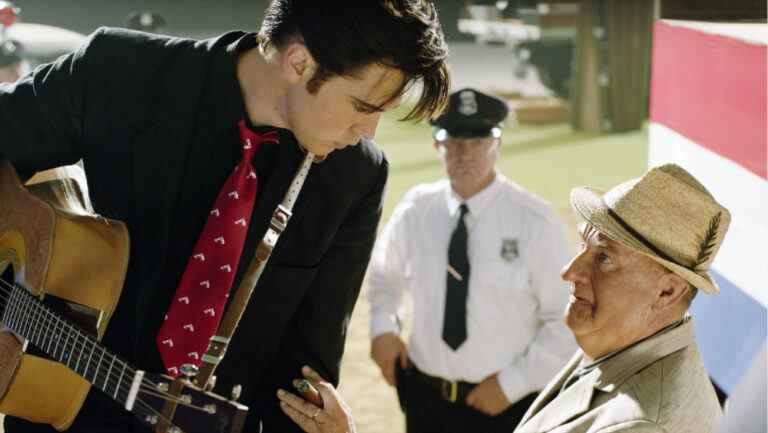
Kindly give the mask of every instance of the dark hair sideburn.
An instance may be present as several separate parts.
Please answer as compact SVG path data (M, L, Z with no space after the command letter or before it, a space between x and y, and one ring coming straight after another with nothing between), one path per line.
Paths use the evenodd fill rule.
M307 87L310 92L316 92L324 81L334 76L352 76L366 66L378 64L399 69L406 76L403 84L387 103L403 94L415 84L421 82L421 93L414 107L402 120L420 120L439 115L447 103L450 83L446 62L448 51L434 2L430 0L273 0L267 8L259 35L263 50L273 46L279 49L297 37L305 44L319 66Z

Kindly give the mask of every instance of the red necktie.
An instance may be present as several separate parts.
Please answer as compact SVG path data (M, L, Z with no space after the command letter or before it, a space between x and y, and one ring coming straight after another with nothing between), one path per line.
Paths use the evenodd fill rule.
M273 131L260 135L250 130L243 120L238 123L244 158L229 177L220 191L201 234L198 239L156 339L157 346L168 374L174 377L178 376L180 366L184 364L200 365L202 355L206 352L209 340L218 327L240 259L257 192L257 175L250 161L262 142L277 142L277 134Z

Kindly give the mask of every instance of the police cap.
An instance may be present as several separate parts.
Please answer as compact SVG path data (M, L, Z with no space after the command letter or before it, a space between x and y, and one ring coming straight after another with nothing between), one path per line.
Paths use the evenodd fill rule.
M497 138L501 136L501 122L507 117L509 109L507 103L503 100L494 96L488 95L470 88L466 88L456 91L450 95L447 109L437 118L430 121L434 128L434 138L439 141L449 138L463 138L492 137Z

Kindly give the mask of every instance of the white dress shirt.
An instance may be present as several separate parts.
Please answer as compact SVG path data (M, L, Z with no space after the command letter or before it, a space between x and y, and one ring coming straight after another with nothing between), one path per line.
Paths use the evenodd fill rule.
M506 397L513 403L532 392L540 390L564 364L575 349L575 342L562 321L569 294L567 286L560 278L559 271L571 258L561 222L548 204L498 173L491 185L464 202L453 190L447 180L415 186L396 208L377 242L369 270L367 295L371 305L371 337L399 331L397 315L402 313L404 290L409 291L413 299L413 329L408 345L409 357L422 372L443 378L477 383L496 372ZM459 207L463 201L470 210L465 219L468 231L468 256L471 267L467 303L467 339L455 352L442 340L445 299L448 245L460 214Z

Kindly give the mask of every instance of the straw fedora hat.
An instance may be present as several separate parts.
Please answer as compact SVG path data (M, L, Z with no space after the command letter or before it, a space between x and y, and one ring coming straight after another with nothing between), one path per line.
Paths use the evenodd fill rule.
M571 193L571 204L578 213L598 230L613 240L644 254L685 279L695 287L707 293L719 293L719 288L707 272L721 244L731 220L729 211L718 203L702 184L679 165L668 164L650 169L643 177L624 182L605 193L588 187L574 188Z

